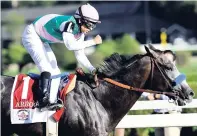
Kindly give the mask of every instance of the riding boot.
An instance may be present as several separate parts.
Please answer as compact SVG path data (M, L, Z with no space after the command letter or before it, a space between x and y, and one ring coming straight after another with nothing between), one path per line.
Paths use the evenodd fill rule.
M50 84L50 80L51 74L48 72L42 72L40 77L39 84L39 89L42 93L43 94L41 100L39 102L39 108L42 108L48 105L49 103L49 92L50 94L49 89L50 85L48 84Z
M60 82L60 78L54 78L56 79L52 79L50 83L51 87L50 85L50 95L49 100L50 104L48 106L48 110L56 110L61 109L64 105L63 106L63 101L59 98L58 97L58 91Z

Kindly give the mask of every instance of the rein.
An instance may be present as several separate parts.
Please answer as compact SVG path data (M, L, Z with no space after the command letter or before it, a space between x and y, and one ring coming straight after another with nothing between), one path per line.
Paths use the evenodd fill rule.
M112 84L120 87L128 90L136 91L141 92L145 92L159 94L163 94L171 96L177 96L177 93L165 92L155 91L147 89L136 88L128 85L124 85L126 84L121 83L109 78L103 78L104 80Z
M157 94L163 94L165 95L177 97L178 96L178 92L174 91L175 92L164 92L156 91L148 89L145 89L137 88L127 85L124 84L116 81L112 79L108 78L104 78L102 79L112 84L128 90L136 91L141 92L145 92ZM154 69L154 64L156 65L162 75L162 76L168 84L172 90L174 90L172 86L166 78L164 73L166 73L162 71L164 70L161 70L161 69L156 61L157 60L155 60L151 57L149 56L151 60L151 87L152 85L152 81ZM134 64L134 63L138 61L135 61L135 62L130 65L130 66Z

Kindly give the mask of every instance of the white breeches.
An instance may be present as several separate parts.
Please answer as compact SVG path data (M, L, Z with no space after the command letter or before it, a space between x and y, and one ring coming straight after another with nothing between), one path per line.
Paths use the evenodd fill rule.
M33 60L37 66L40 72L42 72L46 71L51 73L51 75L56 75L61 73L60 70L57 65L57 61L55 56L52 50L49 45L50 44L44 43L42 42L40 38L37 34L33 26L33 24L29 25L25 28L25 29L22 36L22 41L23 45L30 55ZM58 89L60 81L60 78L56 78L51 81L50 93L50 97L49 99L51 103L54 103L56 101L57 97Z

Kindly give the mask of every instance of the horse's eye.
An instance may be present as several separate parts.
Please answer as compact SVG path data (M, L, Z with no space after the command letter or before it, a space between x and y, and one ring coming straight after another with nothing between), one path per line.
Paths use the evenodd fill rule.
M173 68L173 63L172 65L171 61L165 59L161 59L161 62L164 67L169 70L172 70Z
M163 67L168 70L172 70L173 68L173 64L172 64L168 62L169 63L165 63L164 62Z

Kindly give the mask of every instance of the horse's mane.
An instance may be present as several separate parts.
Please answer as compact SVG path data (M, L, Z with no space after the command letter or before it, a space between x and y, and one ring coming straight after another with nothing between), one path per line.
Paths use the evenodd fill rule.
M130 63L131 63L135 60L142 57L143 56L139 54L133 55L121 55L117 53L115 53L105 59L101 65L97 68L99 73L105 74L104 75L109 77L114 75L118 72L124 67Z

